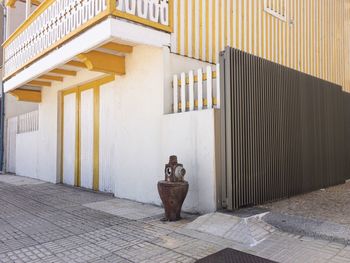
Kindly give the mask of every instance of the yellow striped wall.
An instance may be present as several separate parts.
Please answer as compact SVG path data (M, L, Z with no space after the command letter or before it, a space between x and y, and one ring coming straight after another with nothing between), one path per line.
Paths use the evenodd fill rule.
M284 20L264 11L265 0L174 0L174 31L172 35L172 52L212 63L218 62L218 53L228 45L275 62L338 84L343 86L345 90L350 91L350 0L267 0L276 10L283 9L287 12ZM286 9L281 7L286 4Z

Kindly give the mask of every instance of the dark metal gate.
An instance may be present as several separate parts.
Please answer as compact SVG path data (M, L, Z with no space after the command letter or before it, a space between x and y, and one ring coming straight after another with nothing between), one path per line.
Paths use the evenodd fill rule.
M347 163L347 150L345 138L345 131L344 94L340 86L231 48L227 48L221 55L222 102L222 142L223 176L222 180L223 206L230 210L266 202L338 184L345 183Z

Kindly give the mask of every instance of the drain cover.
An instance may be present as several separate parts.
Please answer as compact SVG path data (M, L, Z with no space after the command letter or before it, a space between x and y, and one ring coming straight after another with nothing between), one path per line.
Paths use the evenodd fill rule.
M227 248L200 260L196 261L198 263L274 263L274 261L273 261L259 257L252 255L239 251L233 249Z

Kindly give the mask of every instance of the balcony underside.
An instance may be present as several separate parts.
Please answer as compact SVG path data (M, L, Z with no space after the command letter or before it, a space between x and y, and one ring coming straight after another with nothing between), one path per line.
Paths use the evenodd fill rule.
M79 74L84 71L99 72L98 76L117 75L125 75L125 55L132 52L133 46L140 45L148 45L157 47L170 46L170 34L157 30L125 21L118 18L108 18L84 32L80 34L60 47L46 54L26 67L4 82L4 90L16 96L18 100L37 102L41 102L41 90L44 88L50 88L56 83L68 81L80 85L77 82ZM96 74L91 74L92 78L96 78Z

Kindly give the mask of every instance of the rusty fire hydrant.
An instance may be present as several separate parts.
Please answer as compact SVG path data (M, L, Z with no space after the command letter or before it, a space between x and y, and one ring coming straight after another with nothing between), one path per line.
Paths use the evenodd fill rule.
M164 220L171 221L176 221L181 219L181 210L182 206L187 194L189 186L188 182L185 181L184 178L186 171L183 167L183 165L177 162L177 156L170 156L169 163L165 165L165 181L158 181L158 191L164 207L165 211L165 216Z

